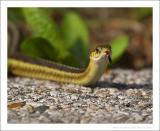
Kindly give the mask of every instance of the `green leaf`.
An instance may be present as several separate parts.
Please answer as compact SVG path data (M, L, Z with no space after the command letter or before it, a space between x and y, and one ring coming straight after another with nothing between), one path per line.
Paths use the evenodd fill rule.
M70 12L67 13L64 17L62 28L63 33L65 41L70 45L68 46L72 46L72 44L73 44L78 40L76 39L81 39L83 43L81 44L83 44L87 47L88 47L89 39L89 33L87 28L85 24L81 18L75 13L70 11Z
M64 64L73 66L80 67L84 66L87 62L88 53L89 34L87 29L81 18L76 14L72 12L67 12L64 18L62 29L58 28L57 24L53 21L47 12L49 12L49 11L38 8L23 8L23 10L24 16L27 22L27 23L31 29L34 38L35 37L39 37L44 39L48 41L48 45L49 43L53 49L54 47L54 59L56 59L56 61ZM45 56L41 55L39 51L38 46L34 47L35 49L31 49L31 46L29 46L30 53L34 56L45 57L49 57L53 58L50 55L44 54ZM32 41L30 40L31 43L38 42L36 43L40 42L37 40ZM23 48L23 50L21 51L29 52ZM36 48L37 50L34 54L34 52ZM42 47L46 45L41 45Z
M65 63L69 64L68 65L80 68L82 68L86 67L89 59L88 58L88 52L81 53L79 52L83 52L84 46L83 44L79 44L82 42L80 40L76 40L78 41L72 46L73 47L69 49L69 52L71 52L70 56L65 59Z
M112 50L112 59L113 63L118 60L123 53L124 53L127 48L128 44L128 36L124 35L122 36L120 36L115 39L111 42Z
M81 18L75 13L71 11L64 16L64 19L62 25L62 31L63 37L66 43L66 48L67 48L72 52L70 52L72 56L70 56L74 59L72 59L73 63L76 63L76 65L81 67L87 64L88 51L89 45L89 33L87 28L85 24Z
M49 14L45 13L48 11L38 8L23 8L23 12L26 20L28 24L31 28L33 35L37 37L41 37L45 39L50 43L53 48L57 48L56 49L58 55L63 55L66 52L64 51L63 51L64 53L62 54L61 54L62 52L60 52L61 48L65 45L64 44L60 35L59 29L58 28L56 24L51 18L50 16L49 18Z
M25 53L25 54L30 56L33 57L37 57L51 60L55 60L55 55L54 51L55 52L53 47L51 46L49 42L42 38L38 37L36 38L32 38L28 39L23 42L22 43L20 47L21 52Z

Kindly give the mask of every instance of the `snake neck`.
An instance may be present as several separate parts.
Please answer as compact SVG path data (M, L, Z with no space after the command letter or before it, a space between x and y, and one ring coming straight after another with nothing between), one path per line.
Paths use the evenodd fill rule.
M83 83L83 85L90 85L94 83L99 80L103 73L105 72L107 65L108 62L104 61L98 61L90 60L90 62L87 68L83 73L84 77L81 79L81 83Z

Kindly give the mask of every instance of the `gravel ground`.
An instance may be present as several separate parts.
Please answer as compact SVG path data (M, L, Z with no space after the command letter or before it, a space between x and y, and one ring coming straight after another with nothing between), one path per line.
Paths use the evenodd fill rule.
M11 105L8 109L8 123L152 123L152 71L151 69L147 69L138 71L117 69L113 69L108 75L104 74L98 83L92 87L85 87L77 85L69 84L62 84L50 81L39 80L27 78L19 77L10 77L8 80L8 105ZM24 102L22 106L18 106L14 103L18 102Z

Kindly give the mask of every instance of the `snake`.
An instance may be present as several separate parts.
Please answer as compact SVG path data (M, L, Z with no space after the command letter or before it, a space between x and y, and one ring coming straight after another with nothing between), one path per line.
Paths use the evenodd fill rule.
M112 62L111 56L112 54L112 50L110 45L101 46L103 45L97 47L89 53L89 61L87 67L82 69L77 68L57 63L47 60L40 58L32 58L24 54L15 52L12 56L9 56L8 61L8 70L11 74L26 77L48 80L54 81L62 83L69 83L87 86L95 84L100 78L105 71L108 64Z

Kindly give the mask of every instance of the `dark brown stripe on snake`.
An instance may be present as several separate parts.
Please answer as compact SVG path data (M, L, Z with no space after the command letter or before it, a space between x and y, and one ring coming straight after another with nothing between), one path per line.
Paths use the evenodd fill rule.
M64 71L74 73L80 73L84 72L85 69L81 69L73 67L72 67L65 65L60 64L53 62L43 59L39 58L32 58L26 55L20 53L16 53L10 58L12 58L23 61L24 62L26 62L34 64L48 67L53 68Z

